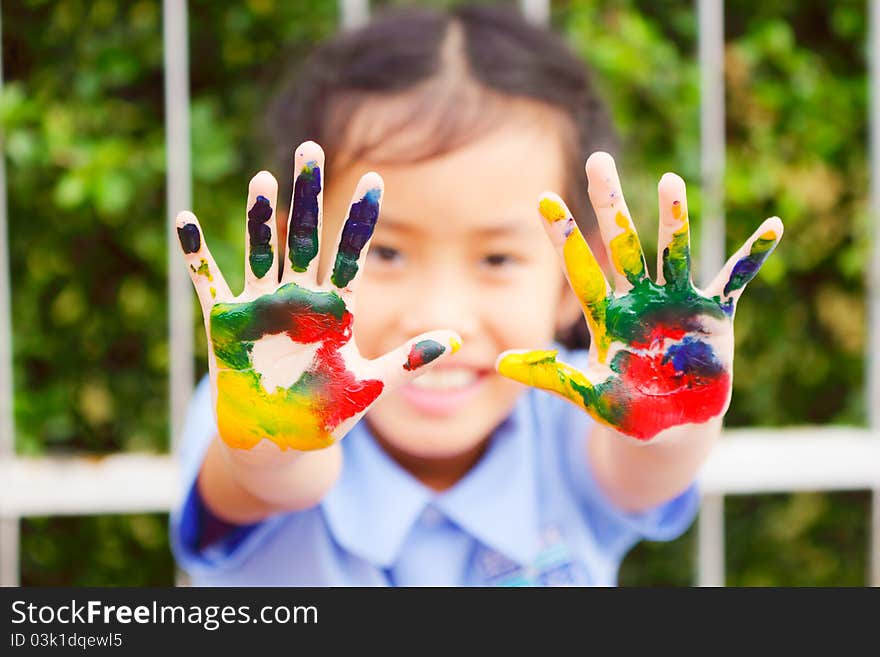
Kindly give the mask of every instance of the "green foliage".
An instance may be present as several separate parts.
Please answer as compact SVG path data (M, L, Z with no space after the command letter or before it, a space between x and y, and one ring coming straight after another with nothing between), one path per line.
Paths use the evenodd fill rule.
M155 0L32 0L2 5L5 90L0 98L9 191L17 436L19 453L167 449L167 336L165 163L161 1ZM864 422L865 266L867 262L865 8L863 1L726 1L727 235L730 252L768 215L779 214L788 228L782 244L750 287L738 313L735 387L729 426ZM229 1L189 3L194 204L217 259L234 291L242 284L244 201L248 177L272 164L266 142L260 141L262 113L273 90L315 42L337 29L336 2ZM646 248L656 248L656 181L664 171L675 170L688 180L696 246L700 242L699 94L694 3L683 0L574 0L554 3L553 23L593 68L626 143L620 172ZM864 494L749 496L727 500L729 584L863 584L867 498ZM24 524L22 565L25 584L171 583L173 575L163 520L152 515L87 519L30 519ZM620 575L623 584L685 584L692 580L694 531L669 544L641 544L628 558ZM197 368L204 372L204 334L194 302Z

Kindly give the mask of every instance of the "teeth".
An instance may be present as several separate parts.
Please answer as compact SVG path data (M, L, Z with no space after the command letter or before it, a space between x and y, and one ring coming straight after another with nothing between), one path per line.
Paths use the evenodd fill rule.
M461 388L467 387L477 380L477 375L473 370L460 368L450 369L437 370L426 373L412 381L412 385L419 388L443 390Z

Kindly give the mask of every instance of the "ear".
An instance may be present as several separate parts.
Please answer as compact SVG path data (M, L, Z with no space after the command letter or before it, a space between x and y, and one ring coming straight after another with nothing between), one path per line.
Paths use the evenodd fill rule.
M557 317L556 330L557 334L564 334L579 321L583 313L580 303L574 293L571 289L565 276L561 276L561 283L559 287L559 299Z

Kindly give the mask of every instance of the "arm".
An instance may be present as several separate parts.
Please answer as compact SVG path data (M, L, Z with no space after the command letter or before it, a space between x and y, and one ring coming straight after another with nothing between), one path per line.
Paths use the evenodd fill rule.
M636 512L649 509L665 502L679 494L690 485L720 434L721 422L720 417L702 425L689 425L669 430L662 441L639 443L605 425L594 424L587 446L587 467L591 467L596 481L611 501L625 511Z
M585 371L556 360L556 351L512 351L502 354L496 364L500 373L523 383L551 391L581 407L598 421L583 457L600 487L615 504L628 511L646 510L672 498L687 488L719 435L723 417L730 402L733 366L733 318L740 295L781 238L784 226L777 217L766 219L703 291L691 283L689 224L684 180L673 174L664 174L658 186L660 219L656 281L650 278L635 228L626 206L613 160L606 153L593 153L586 165L590 196L613 270L612 288L562 200L554 194L544 194L538 204L546 232L560 255L570 286L581 303L590 332L591 346Z
M378 215L384 185L377 173L367 173L358 183L338 241L329 280L318 280L324 155L317 143L306 142L295 151L295 181L286 244L277 237L285 232L274 219L278 184L269 172L260 172L250 181L247 203L245 289L233 296L207 246L197 218L189 211L177 215L177 233L202 310L208 342L208 358L212 403L219 433L209 446L198 476L197 489L212 514L225 521L248 525L280 512L300 510L318 504L339 477L342 459L338 443L380 396L433 367L453 354L461 340L453 331L440 330L423 334L376 359L364 359L352 340L355 294Z
M230 523L249 524L257 522L277 513L302 510L318 504L335 483L341 471L342 453L339 445L333 445L327 449L309 452L290 451L286 454L269 455L261 460L246 458L251 454L230 450L219 436L215 436L208 449L198 476L197 485L201 498L214 515Z

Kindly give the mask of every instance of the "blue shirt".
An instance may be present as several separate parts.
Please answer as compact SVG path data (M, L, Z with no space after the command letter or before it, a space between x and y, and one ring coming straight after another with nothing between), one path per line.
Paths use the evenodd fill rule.
M342 441L343 469L339 479L320 504L312 509L278 515L252 526L237 528L205 548L200 533L206 512L194 485L205 451L216 430L207 377L197 387L189 409L182 450L184 498L171 517L172 546L179 563L197 585L307 586L538 585L615 585L620 564L627 551L640 539L669 540L678 536L691 524L699 505L695 484L673 500L643 513L622 512L599 489L590 469L585 447L593 420L578 407L548 392L526 388L509 416L493 433L484 456L456 485L440 494L429 489L394 462L375 441L365 421L359 422ZM586 352L560 350L559 359L581 368L586 367Z

